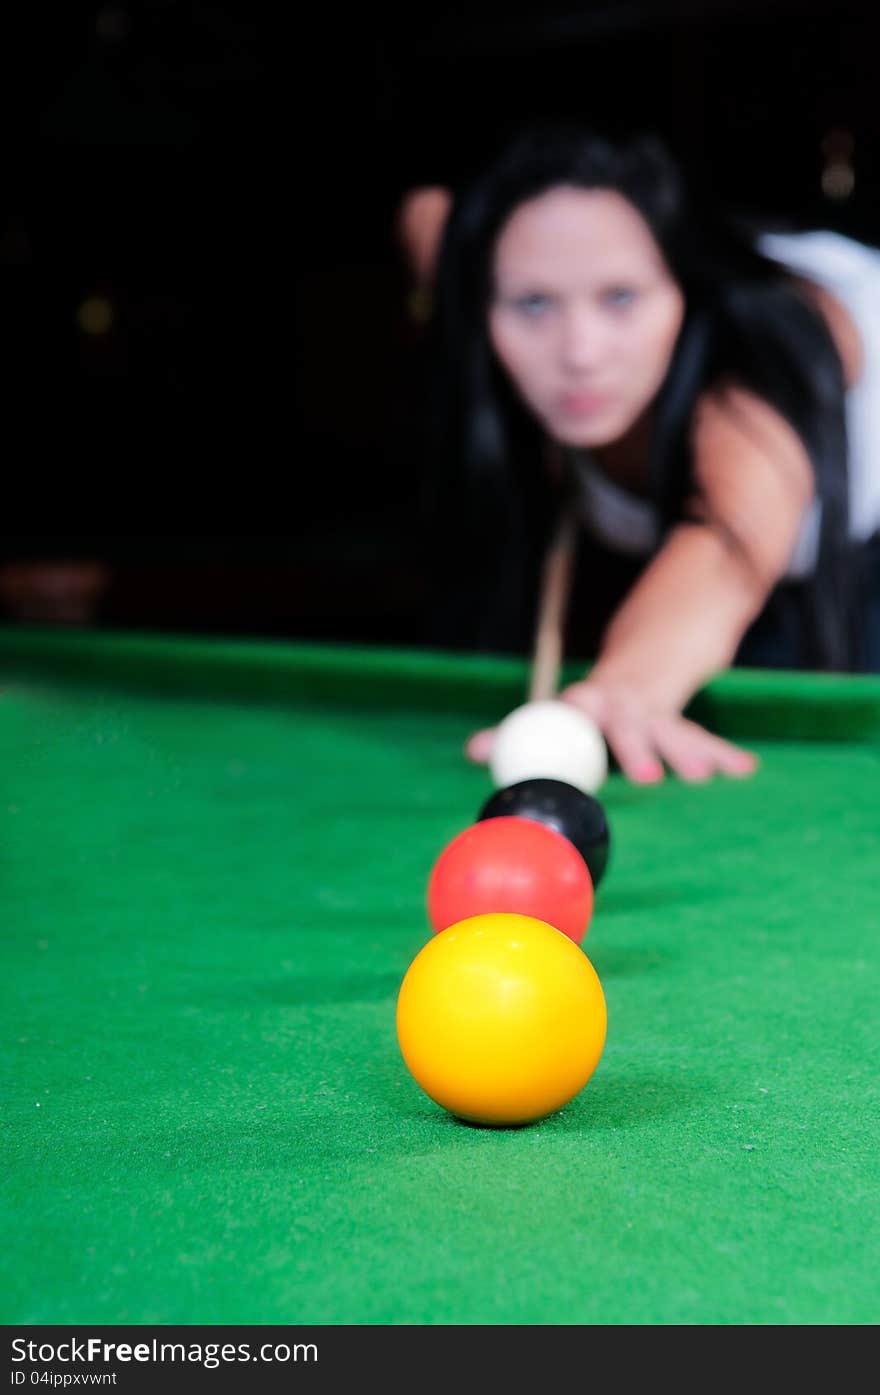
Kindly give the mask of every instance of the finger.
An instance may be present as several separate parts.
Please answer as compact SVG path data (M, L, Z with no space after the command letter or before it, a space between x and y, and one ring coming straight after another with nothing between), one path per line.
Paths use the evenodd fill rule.
M706 730L688 719L682 718L678 724L686 730L699 734L706 754L713 762L716 771L735 777L741 777L753 774L760 763L756 754L732 743L717 735Z
M560 691L559 699L578 708L594 721L601 724L605 711L606 704L604 696L586 680L582 680L568 686Z
M665 777L664 767L656 748L649 738L646 728L641 724L615 718L606 725L605 738L623 774L636 784L655 784Z
M655 719L652 729L652 735L664 760L679 777L688 782L703 782L717 773L742 776L752 773L756 766L756 760L751 754L740 749L709 732L695 723L678 717Z
M465 751L468 758L476 763L484 764L488 762L494 742L496 732L496 728L489 728L480 730L472 734L465 744Z
M687 782L702 782L709 779L717 770L716 754L712 749L708 733L697 725L688 723L677 717L667 718L656 718L653 723L652 733L662 757L674 773Z
M740 778L753 774L758 767L759 760L756 754L735 745L720 738L713 738L713 744L717 767L720 772L732 777Z

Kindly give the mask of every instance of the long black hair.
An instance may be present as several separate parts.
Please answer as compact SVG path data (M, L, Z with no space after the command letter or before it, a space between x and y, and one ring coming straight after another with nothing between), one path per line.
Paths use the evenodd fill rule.
M495 607L534 588L537 564L554 511L552 482L540 459L541 429L521 404L490 349L487 326L494 244L503 225L520 204L560 185L617 191L643 216L685 298L684 321L657 401L650 478L652 496L667 527L679 517L690 486L689 427L697 395L725 379L750 389L781 413L803 442L813 467L822 516L815 573L804 585L807 618L804 668L847 669L858 667L858 625L849 542L845 387L840 357L822 315L793 284L790 272L757 249L755 232L715 208L695 207L676 162L656 136L637 135L615 139L566 123L520 133L456 198L441 243L433 318L434 402L431 434L436 465L431 508L442 509L444 498L461 525L459 548L482 560L468 574L473 614Z

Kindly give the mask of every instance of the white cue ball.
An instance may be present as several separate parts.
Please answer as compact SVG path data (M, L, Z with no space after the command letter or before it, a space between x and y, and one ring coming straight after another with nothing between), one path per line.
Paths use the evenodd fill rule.
M551 778L566 782L588 793L593 793L603 784L608 772L608 756L606 744L599 728L586 714L571 704L555 699L528 702L510 712L502 721L497 729L489 761L490 774L497 788L501 788L530 778Z

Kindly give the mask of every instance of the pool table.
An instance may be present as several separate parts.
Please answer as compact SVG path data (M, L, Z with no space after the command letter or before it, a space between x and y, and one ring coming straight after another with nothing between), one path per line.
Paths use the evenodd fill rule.
M609 1015L605 1050L587 1086L556 1114L522 1128L483 1128L458 1121L425 1095L405 1068L395 1034L395 1000L407 967L430 936L424 894L434 859L492 792L488 772L462 758L465 737L525 700L526 660L508 656L6 624L0 631L0 722L5 1160L2 1319L6 1324L631 1325L874 1325L880 1316L880 1114L877 1109L880 977L880 678L735 670L716 678L694 702L695 716L759 753L759 771L746 779L636 787L613 771L599 793L611 827L611 857L582 946L602 981Z

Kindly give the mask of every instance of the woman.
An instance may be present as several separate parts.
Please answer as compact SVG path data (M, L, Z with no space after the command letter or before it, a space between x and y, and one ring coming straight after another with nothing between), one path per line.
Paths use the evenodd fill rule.
M868 372L880 358L880 311L880 254L833 234L755 235L694 213L677 169L658 141L642 138L616 143L572 127L522 135L446 209L435 196L439 250L432 325L437 372L433 438L438 448L438 487L430 500L463 583L458 590L470 629L448 615L452 567L437 567L438 593L448 607L435 639L514 649L534 623L543 555L560 509L573 500L582 528L569 634L576 652L595 657L587 676L560 693L596 720L624 774L639 783L659 780L667 766L684 779L751 772L755 759L682 715L704 682L732 663L849 670L880 667L874 593L880 508L880 426ZM478 732L467 745L472 759L487 760L493 732Z

